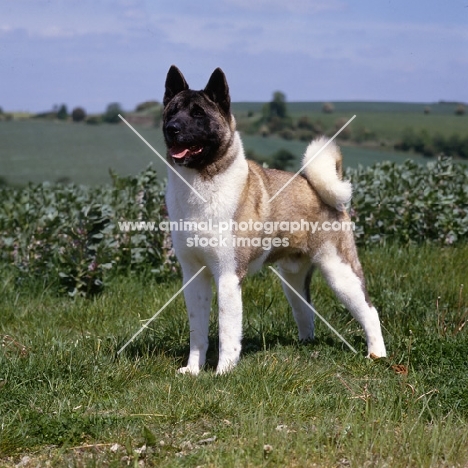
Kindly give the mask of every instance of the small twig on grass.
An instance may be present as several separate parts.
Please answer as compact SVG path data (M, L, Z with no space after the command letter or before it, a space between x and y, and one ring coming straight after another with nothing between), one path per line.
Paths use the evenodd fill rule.
M346 381L342 378L340 374L337 374L338 379L340 380L342 384L346 387L353 396L350 398L355 399L360 399L365 402L367 402L372 395L371 394L368 390L367 382L364 386L362 395L358 395L357 393L353 391Z
M98 448L112 446L115 444L113 443L100 443L98 444L88 444L75 447L72 447L71 450L75 450L88 449Z
M415 401L417 401L426 396L431 395L435 393L438 393L438 389L433 389L425 393L418 397Z
M1 346L5 351L5 355L7 352L12 353L18 353L20 357L26 357L28 354L28 348L24 345L19 342L9 335L3 335L1 341Z

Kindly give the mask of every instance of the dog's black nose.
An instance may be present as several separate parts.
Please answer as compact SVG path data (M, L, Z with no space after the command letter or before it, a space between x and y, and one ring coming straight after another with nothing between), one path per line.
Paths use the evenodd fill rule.
M169 122L166 126L166 131L168 135L173 136L177 135L181 130L180 124L177 122Z

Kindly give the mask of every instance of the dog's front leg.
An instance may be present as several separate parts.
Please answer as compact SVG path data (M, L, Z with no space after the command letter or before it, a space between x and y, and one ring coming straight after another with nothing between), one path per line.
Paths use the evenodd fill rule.
M179 373L189 373L195 375L199 373L201 367L205 364L206 354L208 346L208 334L211 305L212 292L211 287L211 277L209 272L205 268L184 290L184 294L189 318L190 332L190 352L187 366L179 369ZM184 284L188 281L196 274L197 270L190 266L183 266L183 272Z
M219 311L219 359L216 372L218 375L226 373L236 365L239 359L241 349L242 327L242 298L240 281L237 275L233 273L225 273L220 275L217 284Z

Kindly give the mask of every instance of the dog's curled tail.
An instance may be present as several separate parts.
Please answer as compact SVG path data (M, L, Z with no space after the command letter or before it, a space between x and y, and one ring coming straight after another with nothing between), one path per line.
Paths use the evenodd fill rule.
M350 181L342 181L342 156L338 147L333 141L329 141L326 137L322 137L311 142L306 151L302 162L303 172L308 181L318 193L323 202L338 210L345 211L345 205L351 200L352 194L352 187Z

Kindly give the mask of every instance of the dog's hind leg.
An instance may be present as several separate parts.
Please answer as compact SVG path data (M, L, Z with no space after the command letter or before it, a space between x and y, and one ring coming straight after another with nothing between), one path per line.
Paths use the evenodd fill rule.
M294 318L298 327L299 339L302 341L312 340L314 337L314 314L311 308L306 305L298 296L297 293L309 304L311 303L310 296L310 285L313 269L309 258L304 257L299 260L285 259L278 262L279 271L282 277L289 285L282 281L283 290L292 308Z
M340 300L347 308L363 328L366 336L368 351L368 356L373 355L377 357L386 357L386 351L384 342L381 331L380 321L377 311L370 301L367 294L362 268L358 259L354 243L345 242L341 245L346 245L347 249L338 250L333 244L329 243L322 249L320 255L314 259L318 264L329 285Z
M201 367L205 364L206 354L208 346L208 334L212 295L211 282L211 276L209 271L205 268L184 290L184 294L189 318L190 330L190 352L187 366L179 369L179 373L189 373L195 375L199 373ZM197 273L199 265L182 264L184 284L189 280Z

